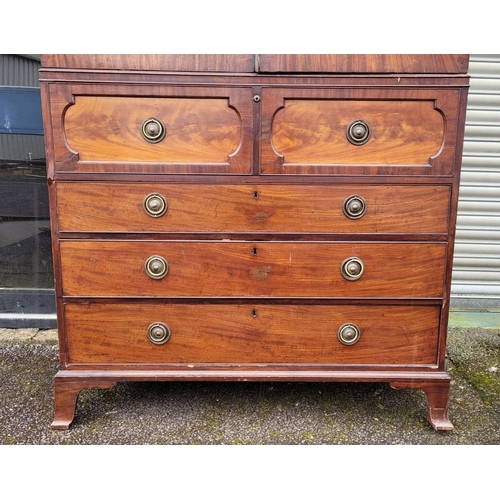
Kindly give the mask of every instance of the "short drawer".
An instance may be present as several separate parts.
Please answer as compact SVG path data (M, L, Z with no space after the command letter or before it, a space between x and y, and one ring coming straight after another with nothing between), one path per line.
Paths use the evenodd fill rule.
M457 138L456 120L459 108L460 94L459 90L389 89L285 89L274 88L262 90L262 174L318 174L451 175L455 165L454 151Z
M175 233L334 233L394 234L413 233L446 234L448 227L448 212L450 200L450 187L442 185L258 185L163 184L84 182L58 182L57 189L59 230L63 231L104 233L108 232Z
M381 243L243 242L153 241L67 240L60 243L64 296L216 297L434 297L442 297L445 265L446 243Z
M54 136L55 170L62 172L125 172L148 173L250 173L252 161L252 112L253 102L251 89L245 88L156 87L119 85L104 88L87 85L61 86L55 85L50 87L51 109Z
M382 365L433 365L437 364L439 306L327 306L240 304L236 305L145 304L65 304L68 364L145 364L264 363Z

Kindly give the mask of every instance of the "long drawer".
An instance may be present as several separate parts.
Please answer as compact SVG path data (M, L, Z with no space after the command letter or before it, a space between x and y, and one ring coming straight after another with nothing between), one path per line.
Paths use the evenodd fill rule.
M258 185L160 184L142 183L58 182L57 189L59 227L61 231L90 232L133 232L246 233L358 233L373 234L422 233L445 234L448 228L448 211L450 200L450 187L441 185Z
M246 304L242 305L160 304L94 304L65 304L69 364L94 364L147 363L151 364L172 363L266 363L396 365L431 365L437 362L439 306L323 306ZM357 328L359 335L351 345L344 345L346 328ZM168 331L167 340L153 333L153 342L148 334L155 329Z
M366 297L442 297L447 244L443 243L400 243L246 242L67 240L60 243L64 296L123 296L172 297Z

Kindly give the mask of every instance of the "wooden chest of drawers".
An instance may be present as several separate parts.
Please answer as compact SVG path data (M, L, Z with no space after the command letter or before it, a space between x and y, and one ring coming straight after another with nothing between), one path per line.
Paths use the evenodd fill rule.
M429 422L438 430L453 429L448 414L450 379L444 367L456 211L468 84L466 55L300 55L143 55L45 55L40 75L47 152L60 348L60 369L55 378L55 429L67 429L74 417L78 394L83 388L110 387L121 380L292 381L386 381L396 388L409 387L424 390L429 400Z

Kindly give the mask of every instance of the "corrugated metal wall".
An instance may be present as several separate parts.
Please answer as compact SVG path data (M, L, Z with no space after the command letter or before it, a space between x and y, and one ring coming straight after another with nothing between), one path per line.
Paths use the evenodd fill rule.
M0 54L0 86L29 87L39 87L39 77L38 73L40 66L40 62L35 57L18 55ZM28 161L31 159L45 158L45 148L43 136L25 135L18 134L14 135L4 134L0 134L0 160L11 160Z
M452 304L469 306L500 307L500 55L471 55L469 70L471 80L467 110L463 161L458 213L457 230L452 288Z
M18 86L39 87L39 78L38 71L40 67L40 62L35 58L28 55L25 57L21 55L0 54L0 85L5 86Z

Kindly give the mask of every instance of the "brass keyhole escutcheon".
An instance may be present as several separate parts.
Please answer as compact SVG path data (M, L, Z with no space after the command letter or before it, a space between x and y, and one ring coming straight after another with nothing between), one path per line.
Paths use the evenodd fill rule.
M361 334L359 327L353 323L346 323L339 328L338 333L338 338L341 343L349 346L354 344L359 341Z
M357 146L365 144L369 139L371 135L371 131L368 123L362 120L355 120L348 126L346 132L346 136L350 143Z
M349 281L355 281L361 278L364 272L364 264L361 259L355 257L351 257L345 260L344 260L341 266L341 273L344 278Z
M364 198L358 195L352 195L345 199L343 206L343 211L346 216L351 219L359 219L365 214L367 206Z
M147 195L143 202L143 207L146 213L150 216L155 218L160 217L165 214L168 208L168 203L165 197L158 193L152 193Z
M151 143L157 143L163 140L166 134L166 128L163 122L157 118L151 117L143 121L141 128L141 134L145 140Z
M163 257L154 255L148 258L145 263L145 271L148 276L153 279L161 279L165 277L168 273L169 268L168 263Z
M148 328L147 335L149 340L153 343L157 345L161 345L167 343L171 336L171 331L168 325L158 322L156 322L151 324Z

